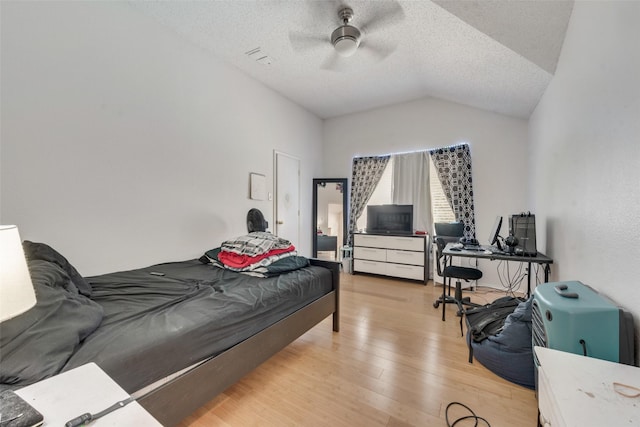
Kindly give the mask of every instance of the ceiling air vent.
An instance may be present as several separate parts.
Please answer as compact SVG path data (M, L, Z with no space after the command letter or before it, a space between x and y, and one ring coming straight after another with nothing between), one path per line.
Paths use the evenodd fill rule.
M250 50L244 53L249 58L254 60L258 63L264 65L270 65L273 61L273 59L267 55L263 52L262 52L260 47L256 47L256 48Z

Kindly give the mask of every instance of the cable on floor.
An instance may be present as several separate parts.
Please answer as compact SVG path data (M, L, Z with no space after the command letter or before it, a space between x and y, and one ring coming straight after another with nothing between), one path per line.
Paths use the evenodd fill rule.
M487 427L491 427L488 421L482 417L478 416L467 406L461 403L457 402L452 402L447 405L445 412L445 416L448 427L453 427L460 422L465 420L470 419L475 421L474 427L478 427L478 421L481 421L486 424ZM452 423L450 422L448 413L449 409L453 405L457 405L461 406L470 412L471 415L464 416L457 419Z

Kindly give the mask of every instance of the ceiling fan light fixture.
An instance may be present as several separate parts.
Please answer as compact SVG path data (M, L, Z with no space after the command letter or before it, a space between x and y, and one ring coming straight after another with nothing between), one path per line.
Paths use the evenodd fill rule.
M340 56L347 57L352 56L359 46L361 33L357 28L350 25L343 25L338 28L332 33L331 40L336 51Z

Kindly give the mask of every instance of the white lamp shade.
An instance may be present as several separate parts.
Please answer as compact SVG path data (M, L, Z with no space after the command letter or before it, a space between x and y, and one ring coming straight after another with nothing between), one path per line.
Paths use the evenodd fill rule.
M10 225L6 226L2 225L0 228L0 322L14 317L28 310L36 304L36 297L27 265L18 230L15 225Z

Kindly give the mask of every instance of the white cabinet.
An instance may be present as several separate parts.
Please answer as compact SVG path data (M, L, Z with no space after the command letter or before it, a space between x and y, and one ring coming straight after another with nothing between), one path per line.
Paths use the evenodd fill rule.
M116 403L126 400L131 396L94 363L89 363L17 390L16 393L26 401L44 416L45 426L63 426L67 422L87 412L95 414ZM90 422L91 427L111 426L128 427L163 427L160 423L143 408L139 403L134 400L105 416Z
M354 234L354 262L353 271L390 276L422 281L426 284L428 277L426 241L426 236L419 235L403 236L388 235Z
M633 426L640 425L640 411L638 407L638 386L640 382L640 368L541 347L535 347L535 354L538 361L538 401L540 416L540 425L557 427L590 426Z

